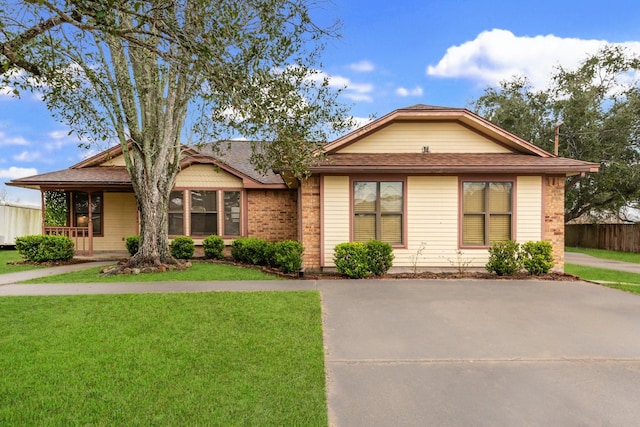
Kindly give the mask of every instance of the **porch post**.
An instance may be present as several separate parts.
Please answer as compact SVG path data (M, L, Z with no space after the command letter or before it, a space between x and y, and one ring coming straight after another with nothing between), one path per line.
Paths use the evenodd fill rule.
M41 225L42 231L42 235L45 235L46 218L45 211L45 202L44 191L40 188L41 194L41 217L42 227Z
M87 191L88 197L88 224L89 256L93 256L93 231L92 208L92 204L91 191Z

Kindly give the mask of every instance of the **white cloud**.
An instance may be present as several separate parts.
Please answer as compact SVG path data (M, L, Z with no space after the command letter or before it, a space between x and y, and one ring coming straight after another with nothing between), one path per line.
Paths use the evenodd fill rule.
M13 156L12 155L13 160L17 161L28 162L37 160L41 157L41 153L38 151L24 151L20 153Z
M0 169L0 178L15 179L34 175L38 174L37 169L33 168L24 168L11 166L7 169Z
M353 71L358 72L371 72L375 70L375 66L371 61L365 60L363 60L358 62L350 64L349 65L348 67Z
M354 130L364 126L372 121L372 117L352 117L352 121L354 122Z
M30 145L28 141L25 138L21 137L11 137L7 136L4 132L0 131L0 146L8 146L13 145L22 146L26 146Z
M478 34L474 40L448 48L445 54L435 66L429 65L427 69L427 75L439 77L456 78L468 78L484 84L494 85L515 75L526 75L534 87L539 88L546 86L555 67L561 65L566 68L575 68L589 54L594 54L608 42L604 40L588 40L573 38L562 38L554 35L518 36L507 30L495 29ZM640 53L640 42L619 43L635 53Z
M398 95L403 97L416 96L421 96L423 95L423 91L422 87L418 86L415 87L411 89L408 89L404 87L398 87L395 92Z
M371 94L374 89L374 85L367 83L355 83L349 78L337 75L330 75L322 71L318 71L310 76L310 79L317 82L322 82L326 77L330 87L338 89L344 89L343 94L345 97L355 102L372 102L373 100Z

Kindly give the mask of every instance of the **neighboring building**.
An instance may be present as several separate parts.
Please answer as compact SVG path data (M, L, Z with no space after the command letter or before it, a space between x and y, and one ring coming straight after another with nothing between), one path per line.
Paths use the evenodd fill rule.
M375 238L392 243L395 255L394 267L450 268L461 260L479 268L488 261L488 247L495 241L511 239L521 242L547 240L553 244L557 269L564 266L564 184L566 176L598 171L598 164L557 157L506 131L465 109L418 105L395 111L325 146L326 159L311 169L312 176L301 183L274 173L260 175L249 163L251 150L249 142L231 141L227 151L218 156L207 146L200 150L186 148L169 208L169 237L190 234L198 244L207 235L218 234L228 243L241 235L273 240L299 239L305 248L304 264L307 269L333 268L333 248L337 243ZM68 192L70 211L69 228L92 233L90 247L94 250L123 250L125 237L138 232L137 209L120 148L113 148L65 170L13 180L8 184L46 191L55 190Z
M24 204L2 201L0 205L0 247L11 246L15 246L15 238L29 235L36 235L42 233L42 212L39 207Z

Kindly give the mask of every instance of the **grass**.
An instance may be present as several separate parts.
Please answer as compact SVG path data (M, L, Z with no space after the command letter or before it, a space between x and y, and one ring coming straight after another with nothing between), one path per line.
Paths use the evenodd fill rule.
M10 262L23 260L19 253L15 250L6 250L2 249L0 252L0 274L12 273L17 272L31 270L35 269L42 268L41 266L28 264L6 264Z
M619 289L635 293L640 293L640 274L615 270L579 265L567 263L564 268L567 273L575 275L583 279L598 282L608 287Z
M118 425L249 425L272 426L289 425L326 426L328 422L325 393L320 297L318 292L268 292L106 295L50 297L0 297L0 425L93 425L97 426Z
M280 280L279 276L267 274L258 269L241 267L220 263L194 261L189 269L181 271L169 271L161 273L121 274L104 276L100 275L100 268L96 267L73 272L29 280L21 283L66 283L127 282L177 281L205 281L216 280L223 281L246 280Z
M626 262L636 263L640 263L640 253L635 253L619 252L607 250L599 249L582 248L572 247L567 247L564 249L568 252L572 252L581 253L593 256L599 258L621 261Z

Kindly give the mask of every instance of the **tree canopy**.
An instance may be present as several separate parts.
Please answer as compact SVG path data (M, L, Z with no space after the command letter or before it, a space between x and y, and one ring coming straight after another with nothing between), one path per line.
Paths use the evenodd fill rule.
M318 68L324 39L335 36L335 27L320 28L311 17L316 3L308 0L161 0L149 1L107 0L40 0L36 2L0 3L0 77L20 89L38 87L52 113L90 144L100 141L117 141L122 148L140 211L141 229L140 250L131 263L150 263L171 262L167 244L167 203L179 169L182 144L208 142L222 137L241 136L251 140L269 141L264 151L255 150L251 160L259 170L286 169L299 178L305 177L318 147L333 134L351 127L346 108L337 101L338 94Z
M567 221L586 215L594 217L620 215L624 207L636 207L640 205L640 88L637 78L640 71L640 59L620 47L607 46L594 55L588 56L576 69L556 68L549 87L535 90L525 77L517 76L500 84L498 88L487 88L484 94L473 103L474 110L487 119L521 137L553 153L555 128L559 126L559 156L600 163L600 172L583 177L573 176L566 180L565 217Z

